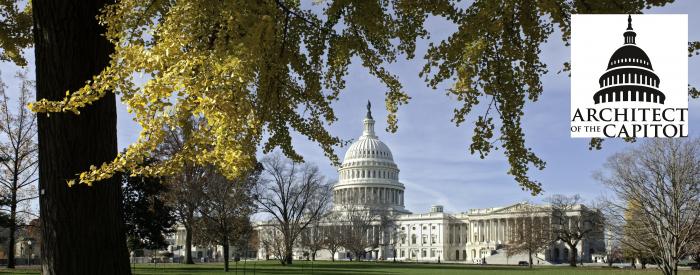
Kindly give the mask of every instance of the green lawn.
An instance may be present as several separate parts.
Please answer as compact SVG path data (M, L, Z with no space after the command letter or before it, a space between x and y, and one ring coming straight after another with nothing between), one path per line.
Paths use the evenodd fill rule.
M580 275L613 274L635 275L640 274L661 274L654 269L644 270L631 270L611 269L600 267L579 267L575 268L563 267L539 267L531 270L525 267L505 266L482 266L451 264L425 264L413 263L337 262L318 261L313 263L304 261L298 261L291 267L280 266L277 261L265 261L261 262L248 262L244 265L241 261L237 266L232 262L230 274L249 274L272 275L305 274L359 275L370 274L417 274L442 275L465 274L484 274L489 275L506 274ZM143 275L149 275L166 274L170 275L181 274L223 274L223 264L217 263L207 264L186 265L178 264L158 264L157 266L144 264L135 265L134 274ZM0 274L39 274L37 269L22 269L14 270L0 269ZM700 271L684 271L683 274L695 274L700 275Z

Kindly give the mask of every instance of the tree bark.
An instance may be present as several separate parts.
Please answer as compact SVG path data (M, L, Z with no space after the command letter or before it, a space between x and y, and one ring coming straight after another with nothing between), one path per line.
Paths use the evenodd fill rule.
M291 265L293 262L293 254L291 250L293 248L289 248L291 249L287 250L284 261L286 265Z
M109 93L101 99L82 109L80 116L70 113L38 114L39 181L41 226L42 275L59 274L131 274L121 211L120 181L116 177L89 185L67 186L67 180L76 178L76 174L87 170L92 164L97 166L114 159L117 154L116 115L116 103L114 94ZM60 100L66 95L66 91L75 91L106 67L114 48L104 36L105 29L98 24L96 17L109 1L102 0L82 1L34 0L32 4L34 31L37 99Z
M228 240L227 236L224 236L224 242L222 243L224 256L224 271L227 272L229 271L229 249Z
M186 227L185 246L185 264L194 264L194 262L192 256L192 228L190 227Z
M571 248L571 252L570 259L569 263L571 267L576 267L577 265L577 259L576 261L577 253L578 253L577 249L575 245L571 245L570 248Z
M8 250L8 259L7 268L15 268L16 262L15 254L16 232L17 226L16 217L17 213L16 210L17 204L16 200L17 192L13 190L12 192L12 196L10 204L10 223L9 227ZM13 182L16 187L16 179Z

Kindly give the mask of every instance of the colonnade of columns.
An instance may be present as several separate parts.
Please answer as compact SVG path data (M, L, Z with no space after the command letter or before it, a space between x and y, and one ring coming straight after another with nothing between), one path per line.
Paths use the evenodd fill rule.
M383 179L398 180L398 171L394 168L365 169L363 168L350 168L340 171L339 174L340 180L365 179Z
M403 190L391 188L379 187L351 187L347 188L338 189L334 191L334 197L335 203L343 204L360 203L387 204L404 206L404 201Z
M503 218L483 219L471 220L467 228L468 240L472 243L490 243L503 244L517 240L519 237L517 232L523 232L523 228L526 226L533 226L533 224L543 224L548 227L550 223L550 217L546 216L547 217L525 217Z

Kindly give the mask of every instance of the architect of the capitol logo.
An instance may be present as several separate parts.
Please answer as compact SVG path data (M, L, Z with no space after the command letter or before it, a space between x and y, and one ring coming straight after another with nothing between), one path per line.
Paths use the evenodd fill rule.
M659 90L659 77L654 73L651 61L647 54L639 47L635 44L636 34L632 27L632 19L630 14L628 17L628 26L624 34L624 45L615 51L612 55L607 65L607 70L599 79L600 90L593 97L595 104L625 101L633 101L657 103L663 104L665 100L665 96L663 92Z
M573 14L571 24L571 124L569 130L573 138L635 138L656 137L671 138L688 136L688 98L687 15L672 14L618 15Z

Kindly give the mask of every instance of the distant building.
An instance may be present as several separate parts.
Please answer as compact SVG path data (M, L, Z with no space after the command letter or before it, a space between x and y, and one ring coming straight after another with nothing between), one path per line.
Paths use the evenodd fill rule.
M384 211L395 219L392 237L382 236L393 240L381 241L385 245L375 248L368 248L364 257L370 259L417 261L450 261L470 263L480 263L484 260L490 264L517 264L517 257L505 257L504 247L524 225L522 211L524 203L517 203L509 206L470 210L462 213L445 213L440 205L433 205L428 213L415 214L405 209L404 193L405 187L399 180L399 169L388 146L379 139L374 130L374 122L369 105L364 122L363 133L357 141L350 146L339 169L339 180L333 187L334 211L341 212L349 206L358 206L369 211ZM582 240L577 247L577 260L585 262L598 261L603 255L605 247L602 231ZM536 255L535 263L552 263L567 262L570 253L566 245L560 242L554 242L547 248ZM547 205L535 206L540 210L534 219L539 223L550 224L552 211ZM583 205L577 205L566 216L579 216L595 210L590 209ZM272 254L261 245L257 251L257 257L261 259L270 258ZM256 230L261 231L270 230L269 222L257 223ZM305 248L299 246L295 253L295 258L305 258ZM349 252L341 250L334 258L338 259L353 257ZM330 254L326 249L317 254L317 259L330 258ZM329 225L330 221L325 221L320 226Z

